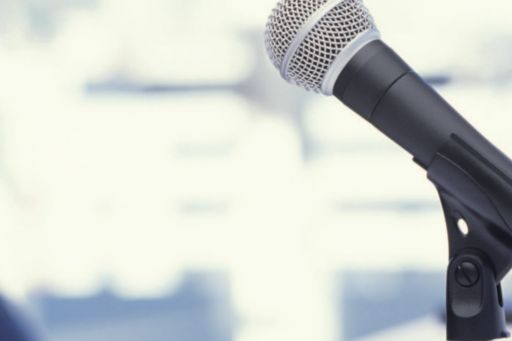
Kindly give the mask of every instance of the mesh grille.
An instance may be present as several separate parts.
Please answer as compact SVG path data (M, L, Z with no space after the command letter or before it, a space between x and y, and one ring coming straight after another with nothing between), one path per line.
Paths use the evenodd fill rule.
M280 68L282 62L288 48L302 26L313 13L317 11L320 7L329 0L281 0L273 11L267 23L265 41L267 48L270 54L271 59L276 67Z
M363 4L362 0L345 0L327 13L313 28L307 35L292 58L287 71L287 78L294 83L308 90L319 92L325 75L336 58L351 41L363 32L376 28L373 19ZM267 30L267 48L275 66L280 68L284 56L293 38L288 39L289 31L280 32L285 24L275 25L271 24L276 20L271 17ZM272 15L275 16L276 12L291 13L282 7L298 1L289 1L285 0ZM285 21L297 23L298 19L289 15L278 18L279 22ZM299 20L306 21L302 16Z

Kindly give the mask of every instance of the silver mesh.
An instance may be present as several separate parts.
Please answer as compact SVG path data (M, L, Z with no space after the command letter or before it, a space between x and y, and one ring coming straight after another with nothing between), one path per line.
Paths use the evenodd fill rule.
M278 68L280 68L287 50L301 28L311 15L329 0L281 0L270 16L266 28L265 41L267 49L274 64Z
M322 81L336 58L351 41L364 32L376 29L374 21L361 0L340 0L338 5L325 14L313 27L310 31L305 34L302 42L292 57L285 73L286 79L308 90L321 92ZM290 29L284 30L283 27L303 27L308 18L304 15L296 16L297 6L298 1L290 0L283 0L271 16L267 28L266 36L268 52L275 66L279 68L283 67L282 63L285 55L300 29ZM290 38L293 31L295 36ZM317 9L321 9L321 5Z

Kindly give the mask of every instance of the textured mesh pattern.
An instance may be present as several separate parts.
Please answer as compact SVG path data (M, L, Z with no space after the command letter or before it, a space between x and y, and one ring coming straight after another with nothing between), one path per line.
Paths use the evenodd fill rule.
M270 54L271 59L276 67L280 68L282 62L288 48L300 29L310 16L320 8L324 4L329 0L281 0L273 11L267 23L265 41L267 48Z
M319 92L325 75L336 58L349 43L360 34L371 29L376 29L374 21L361 0L345 0L330 11L316 24L303 41L292 58L286 76L290 81L308 90ZM284 34L278 32L267 32L267 47L270 56L276 66L280 68L285 53L293 38L284 41L283 36L288 37L288 33ZM281 21L286 20L290 22L297 22L296 18L286 16L279 19ZM275 19L271 18L267 31L273 28L281 30L282 28L270 25ZM295 1L284 1L282 7ZM290 12L282 8L280 12ZM275 56L281 56L278 60ZM275 50L276 46L280 50Z
M348 0L343 2L332 10L318 22L303 42L292 59L286 74L294 83L307 89L319 92L323 79L329 68L340 53L352 40L362 33L375 28L374 21L360 0Z

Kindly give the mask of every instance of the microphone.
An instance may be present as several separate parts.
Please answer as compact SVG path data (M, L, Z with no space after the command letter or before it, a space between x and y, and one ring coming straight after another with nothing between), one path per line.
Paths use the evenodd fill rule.
M364 118L413 155L418 163L425 168L431 163L437 151L454 134L465 140L512 179L512 166L510 160L500 152L484 138L401 59L397 54L382 41L374 20L361 0L285 0L280 2L269 18L265 36L265 41L270 58L286 80L307 90L334 96Z
M307 90L330 96L334 96L414 156L414 160L423 168L428 169L443 146L455 141L475 157L485 161L503 181L512 184L512 161L485 138L454 109L429 85L417 74L388 46L382 41L374 20L361 0L281 0L271 14L266 27L265 42L270 58L284 79ZM512 200L505 204L502 211L506 222L499 220L497 225L505 225L507 234L512 235L512 211L508 203L512 204ZM477 210L479 206L467 198L461 199ZM453 179L437 179L448 187Z
M268 19L265 35L265 44L271 60L284 79L307 90L330 96L334 96L411 154L416 162L427 171L428 177L436 186L440 194L448 228L450 243L450 266L448 272L448 290L447 301L448 335L450 340L493 339L507 336L501 293L499 283L512 268L512 161L484 137L453 108L383 41L373 18L361 0L281 0ZM460 275L465 271L474 271L476 280L469 285L460 285ZM463 234L458 227L460 220L468 224L471 232Z

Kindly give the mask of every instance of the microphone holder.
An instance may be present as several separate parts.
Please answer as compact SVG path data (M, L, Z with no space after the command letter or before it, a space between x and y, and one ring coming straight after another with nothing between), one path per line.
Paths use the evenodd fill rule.
M510 221L512 206L512 181L456 135L452 135L450 141L439 151L431 164L427 169L429 178L437 187L441 200L448 230L450 259L447 275L446 308L447 318L447 338L454 341L489 340L510 337L506 327L505 310L500 282L512 268L512 232ZM464 224L468 225L468 232L460 228Z

